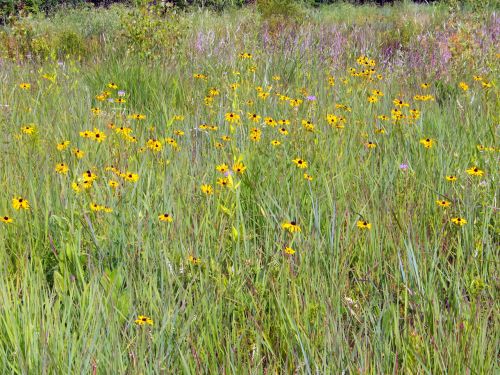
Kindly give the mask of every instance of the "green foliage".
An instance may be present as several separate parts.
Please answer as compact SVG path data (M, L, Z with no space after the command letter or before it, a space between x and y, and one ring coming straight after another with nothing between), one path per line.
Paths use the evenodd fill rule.
M283 22L296 22L301 20L304 16L303 5L300 1L292 0L256 0L257 8L259 12L265 20L280 20Z

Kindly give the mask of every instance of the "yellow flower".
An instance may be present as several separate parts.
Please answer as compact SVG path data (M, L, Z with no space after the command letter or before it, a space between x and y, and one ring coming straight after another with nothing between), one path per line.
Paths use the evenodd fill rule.
M482 176L484 175L484 171L479 169L478 167L474 166L466 170L466 171L469 175L478 176Z
M19 210L23 209L26 210L30 208L29 201L21 197L15 197L13 198L12 199L12 205L14 209Z
M173 222L173 218L172 215L168 214L169 213L165 213L158 216L159 221L166 222L170 223Z
M301 230L300 226L295 222L297 221L289 221L291 222L286 222L282 223L281 227L291 233L300 232L301 232Z
M448 175L445 177L447 181L453 182L457 180L458 179L457 176L453 175Z
M275 146L279 146L281 143L280 141L276 140L272 140L271 143L271 145Z
M2 222L6 224L12 223L13 221L14 220L10 217L6 215L1 217L0 218L0 222Z
M306 161L300 158L297 158L292 160L294 164L296 164L297 167L301 169L304 169L308 167L308 165Z
M370 141L366 143L365 142L365 146L370 149L373 149L377 147L376 143L375 143L371 141Z
M139 315L135 322L138 325L153 325L153 320L150 318L146 316Z
M28 125L21 127L21 131L25 134L31 135L32 134L36 131L36 127L32 124Z
M75 157L79 159L83 158L85 154L85 152L77 148L74 148L72 151Z
M228 177L224 177L226 178L218 178L217 180L217 184L223 187L230 188L232 185L232 179Z
M93 139L100 143L106 139L106 134L98 129L96 128L95 127L93 132L91 132L92 134Z
M21 89L26 90L30 89L31 86L30 83L28 83L22 82L24 83L20 83L19 86Z
M116 83L112 82L108 83L107 87L112 89L116 89L114 90L118 89L118 85Z
M191 264L195 265L199 265L201 263L201 259L192 255L189 255L187 259Z
M239 123L240 120L240 116L237 114L233 112L229 112L225 114L225 119L230 123Z
M139 178L139 175L135 173L130 172L126 172L121 174L120 173L120 178L121 177L127 181L132 182L137 182Z
M305 179L309 181L312 181L313 179L314 178L310 175L306 173L305 172L303 176L304 178Z
M432 147L434 144L434 140L429 138L425 138L427 139L421 139L420 142L424 147L428 149Z
M455 224L455 225L462 226L466 224L467 222L467 220L463 218L459 217L455 217L451 219L451 222Z
M71 141L63 141L59 143L56 146L56 147L58 151L62 151L66 149L69 146L70 142Z
M255 113L248 113L247 115L250 120L254 122L259 122L261 118L261 116Z
M55 166L55 171L60 174L67 174L69 170L69 167L64 163L60 163Z
M113 189L115 189L119 187L119 182L118 182L114 180L109 180L108 185Z
M220 172L220 173L224 173L228 172L229 168L229 166L228 165L223 163L223 164L218 165L216 166L216 170Z
M235 172L239 174L243 174L245 171L247 167L241 162L237 162L233 165L232 170Z
M437 200L436 202L438 206L442 207L446 207L445 208L450 206L451 204L452 203L446 200Z
M204 194L209 195L213 194L214 191L212 186L208 184L202 184L201 186L201 190Z
M289 247L285 247L284 252L286 252L284 253L288 255L292 255L296 252L295 251L293 248Z
M361 229L366 229L370 230L372 226L372 224L368 222L363 220L359 220L357 223L357 227Z
M460 82L459 85L459 86L463 91L467 91L469 88L468 84L464 82Z

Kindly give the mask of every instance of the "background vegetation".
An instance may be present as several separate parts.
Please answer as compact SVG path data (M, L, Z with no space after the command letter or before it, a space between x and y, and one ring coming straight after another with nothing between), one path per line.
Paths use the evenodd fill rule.
M86 373L100 374L199 373L269 374L280 373L496 373L499 367L498 221L498 45L500 19L493 8L460 11L443 3L426 6L406 3L389 7L341 5L315 8L303 7L290 2L260 2L245 8L187 10L162 4L128 7L116 3L106 8L72 7L46 17L37 13L12 16L0 31L0 214L13 218L13 223L0 223L0 372L21 374ZM234 175L235 187L223 190L217 184L216 164L232 165L241 159L248 168L243 175ZM420 114L414 121L384 122L378 115L391 115L396 97L408 102ZM289 121L287 137L271 127L249 122L247 112ZM71 187L89 169L99 176L91 189L76 194ZM349 69L364 70L356 61L361 54L375 60L375 74L357 76ZM107 168L111 166L139 174L136 182L119 179ZM78 133L97 128L108 137L101 143L82 137ZM12 197L27 198L32 209L19 212L12 207ZM303 231L293 235L280 228L283 222L296 220ZM291 160L300 157L309 163L310 182ZM343 130L328 123L327 114L346 118ZM124 139L117 131L122 126L131 128L137 142ZM229 125L224 116L231 111L241 116L241 125ZM112 213L94 212L89 206L95 202L111 207ZM149 139L163 142L158 154L147 148ZM376 104L366 100L376 88L384 94ZM217 193L207 197L200 189L201 184L211 184ZM304 101L295 109L277 94ZM154 325L136 325L138 315L151 317ZM53 169L62 162L69 167L68 175L60 175ZM262 131L260 143L250 140L253 126ZM485 175L472 177L465 170L477 165ZM158 222L158 214L172 213L173 223ZM358 219L371 222L371 231L357 228ZM301 119L309 119L316 125L313 132L303 127ZM461 228L449 220L458 216L468 220ZM257 86L271 93L266 100L258 96ZM124 104L107 101L116 97L123 89ZM86 152L82 160L73 156L74 147ZM435 98L424 103L413 97L425 94ZM65 151L55 146L63 140L72 142ZM107 182L117 178L121 186L114 191ZM133 113L147 116L142 122L127 117ZM450 208L438 207L436 200L449 200ZM434 140L431 149L420 143L427 138ZM286 245L297 251L292 255L283 252ZM172 147L165 139L173 137L178 147ZM25 126L35 128L32 134L23 133ZM457 182L447 181L447 175L457 175ZM202 124L218 126L213 132ZM272 147L273 138L283 143Z

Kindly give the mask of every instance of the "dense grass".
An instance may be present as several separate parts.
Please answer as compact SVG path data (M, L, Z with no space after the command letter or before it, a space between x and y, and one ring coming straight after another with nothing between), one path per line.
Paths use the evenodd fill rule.
M172 36L163 44L144 42L137 34L128 9L73 11L47 19L20 20L2 32L0 106L0 213L14 220L0 225L0 365L3 373L94 373L103 374L188 373L464 373L481 374L498 372L499 323L498 318L498 92L494 79L498 73L498 16L492 12L453 14L443 8L406 5L388 8L342 6L310 11L296 25L262 19L250 8L216 15L206 12L174 14L168 20L147 14L137 22ZM225 163L230 167L240 159L247 168L243 174L232 173L233 187L219 187L216 166ZM98 176L92 187L77 193L71 187L89 169ZM375 60L375 74L357 76L348 69L369 69L356 61L361 54ZM395 97L409 104L402 119L382 121L380 115L391 117ZM287 136L263 122L267 117L289 120ZM81 137L79 132L96 128L107 135L103 142ZM136 182L114 175L109 166L139 174ZM125 104L95 98L105 90L114 99L124 89ZM28 199L30 210L15 210L12 197ZM281 224L295 220L302 232L290 234ZM136 143L117 132L121 126L131 127ZM147 148L147 141L155 139L163 144L159 153ZM153 325L136 325L139 314L152 318ZM113 212L93 212L91 203L108 206ZM344 116L347 121L328 124L327 115ZM375 104L367 101L375 89L384 93ZM232 111L242 118L231 125L224 117ZM300 170L291 160L304 158L309 168ZM276 94L303 101L296 108ZM212 184L215 194L203 194L201 184ZM33 38L46 41L48 48L40 52ZM70 168L66 175L54 171L61 162ZM252 128L261 129L260 141L251 140ZM476 166L485 173L480 177L465 171ZM78 160L71 151L78 146L86 155ZM414 95L431 95L435 100L415 101ZM26 124L34 124L34 134L21 132ZM173 216L173 222L158 221L165 212ZM62 141L72 142L65 151L55 148ZM250 122L248 112L262 116L259 122ZM452 223L451 218L467 219L463 227ZM144 121L127 118L134 113L146 115ZM357 228L358 221L370 222L371 229ZM305 118L315 125L312 131L301 124ZM437 200L450 201L450 207L439 207ZM217 125L217 130L204 130L202 124ZM252 53L251 60L238 57L242 52ZM221 93L207 100L210 88ZM65 41L60 35L75 35L79 38ZM271 95L260 99L257 87ZM118 181L119 188L109 187L108 180ZM429 149L423 145L428 137L434 142ZM174 138L178 147L170 145L165 138ZM284 247L293 247L295 254L287 254ZM28 39L19 30L31 30ZM455 183L445 178L456 174ZM90 108L102 109L96 116Z

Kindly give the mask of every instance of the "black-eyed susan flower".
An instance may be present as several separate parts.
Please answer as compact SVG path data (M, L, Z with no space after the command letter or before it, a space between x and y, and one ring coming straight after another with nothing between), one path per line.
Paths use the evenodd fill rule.
M288 246L284 249L285 254L290 255L296 254L295 253L296 251L292 248Z
M475 166L473 166L466 170L467 174L474 176L482 176L484 175L484 171Z
M216 169L217 171L224 174L228 172L229 168L229 166L227 164L223 163L218 165L217 164Z
M8 224L13 222L13 219L10 217L6 215L5 215L1 217L0 218L0 222L5 223L3 224Z
M435 141L433 139L429 138L424 138L426 139L421 139L420 142L424 147L428 149L433 147Z
M226 188L230 188L232 185L232 179L228 177L223 177L225 178L218 178L217 180L217 184L221 186Z
M456 225L461 226L467 224L467 220L463 218L459 217L453 217L455 218L451 218L451 222Z
M120 174L120 178L121 177L127 181L132 182L137 182L139 178L139 175L136 173L128 172L127 170L127 172Z
M184 134L184 131L180 130L175 130L174 133L175 135L180 136L184 136L185 132Z
M128 114L127 118L135 120L144 120L146 119L146 115L138 113L133 113L129 115Z
M22 127L21 128L22 133L30 135L34 134L36 130L36 126L35 128L34 124L29 124L31 125L26 125Z
M308 167L308 162L300 158L295 158L297 159L293 159L292 161L298 168L303 169L304 169Z
M445 176L445 179L450 182L454 182L457 181L458 177L455 175L449 175Z
M24 83L20 83L19 86L21 89L25 90L29 90L31 86L31 84L30 83L22 82Z
M244 164L244 163L240 161L241 162L237 162L233 165L232 169L235 173L242 174L244 173L247 168Z
M450 206L451 204L451 202L446 200L437 200L436 203L438 206L446 208Z
M194 255L189 255L187 258L188 262L192 264L193 265L197 265L201 264L201 258L193 256Z
M464 91L468 91L469 87L469 85L468 84L464 82L460 82L459 85L460 88Z
M139 315L137 319L135 321L136 324L141 326L144 325L150 325L152 326L154 324L153 321L150 317Z
M66 149L70 144L72 142L68 141L63 141L59 143L56 146L56 147L58 151L62 151Z
M64 163L60 163L55 166L55 171L60 174L62 174L64 175L68 173L69 169L69 167Z
M281 143L280 141L276 140L272 140L271 143L271 145L275 146L279 146Z
M231 112L229 112L225 114L225 119L230 123L239 123L240 121L240 117L237 113Z
M254 122L259 122L261 118L261 116L255 113L248 113L247 115L250 120Z
M210 195L214 193L213 187L211 185L207 184L202 184L200 188L203 193L207 195Z
M163 222L167 222L169 223L173 222L173 218L172 215L168 213L165 213L158 216L159 221Z
M80 159L84 157L85 153L85 152L77 148L74 148L72 151L73 155L77 158Z
M367 99L369 103L375 103L379 101L377 100L379 100L377 96L372 95L367 98Z
M310 175L306 173L303 174L304 179L308 181L312 181L313 179L314 178Z
M114 189L118 188L120 184L119 183L118 181L114 180L109 180L108 182L108 186L112 188L113 189Z
M363 230L370 230L372 226L372 224L364 220L361 220L357 221L357 227Z
M288 130L284 127L280 127L278 130L280 134L284 135L288 135Z
M14 209L18 210L25 209L23 210L28 210L30 207L28 200L21 197L15 197L13 198L12 199L12 205Z
M369 149L373 149L377 147L376 143L375 143L371 141L365 143L365 147Z
M296 222L297 221L289 221L291 222L286 222L282 223L281 227L291 233L301 232L301 228L300 227Z

